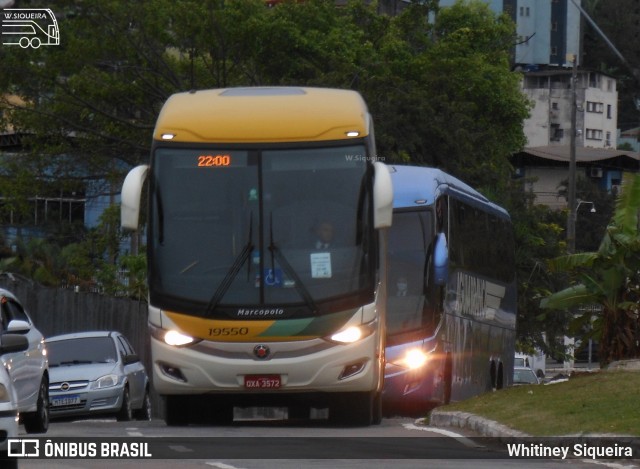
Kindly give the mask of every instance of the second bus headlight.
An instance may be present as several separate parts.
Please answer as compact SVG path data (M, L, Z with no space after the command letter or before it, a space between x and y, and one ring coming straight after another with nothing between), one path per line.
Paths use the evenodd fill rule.
M402 361L404 366L410 369L416 369L421 367L425 365L429 358L428 354L419 349L412 349L407 351Z

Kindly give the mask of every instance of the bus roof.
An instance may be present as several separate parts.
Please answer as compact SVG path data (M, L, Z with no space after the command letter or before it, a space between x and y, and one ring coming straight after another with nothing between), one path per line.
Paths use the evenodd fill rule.
M488 199L475 189L453 176L437 168L399 165L390 165L389 169L391 174L394 191L394 208L400 208L417 207L434 204L437 196L441 194L452 194L472 205L481 206L487 208L494 213L499 213L508 216L506 210Z
M365 103L359 93L349 90L293 87L255 87L202 90L178 93L171 96L164 105L159 115L154 133L154 140L163 140L162 135L173 134L172 141L185 142L220 143L293 142L339 140L348 139L347 132L358 131L358 138L370 134L370 117Z

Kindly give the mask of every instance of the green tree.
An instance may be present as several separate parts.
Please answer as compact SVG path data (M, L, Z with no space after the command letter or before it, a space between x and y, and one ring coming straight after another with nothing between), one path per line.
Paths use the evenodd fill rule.
M530 186L530 180L523 178L511 180L508 197L501 199L509 211L513 222L516 251L516 262L518 285L517 342L520 350L532 352L537 348L552 356L560 356L565 352L552 340L544 340L549 338L564 335L566 331L566 318L558 314L550 315L540 308L540 299L558 289L558 279L549 273L545 267L548 259L556 257L567 250L562 234L566 223L566 215L542 205L534 204L535 194L525 188Z
M116 193L124 174L130 167L147 161L156 116L169 94L190 89L255 85L303 85L351 88L362 92L374 117L379 156L387 163L401 162L437 166L481 189L494 200L505 205L511 197L509 184L511 169L508 157L524 145L522 124L529 107L519 88L520 75L510 70L509 57L516 30L508 16L493 14L484 1L461 1L449 8L438 9L437 1L413 2L397 17L378 15L375 4L353 0L342 8L327 0L287 1L267 9L263 0L194 0L141 2L133 0L59 0L56 5L62 38L60 46L37 49L0 48L3 72L0 76L0 88L20 97L24 105L8 99L0 102L4 124L10 123L22 134L25 151L3 166L3 173L22 177L20 186L10 190L16 207L40 181L73 182L103 181L105 192ZM102 253L93 234L78 233L77 239L92 239L93 247L70 248L67 254L77 259L81 254L92 256L92 263L73 261L73 269L83 276L88 264L108 274L110 270L95 263ZM112 250L110 266L117 265Z
M589 23L585 23L584 46L585 54L583 58L583 65L588 68L604 71L617 78L617 90L619 94L618 125L622 130L640 126L640 110L638 106L640 98L640 48L636 47L640 40L640 11L636 0L590 0L582 3L585 9L601 30L625 59L623 62L614 51Z
M621 192L617 198L615 212L597 251L562 256L550 261L549 265L552 271L569 273L574 282L571 286L555 293L542 300L541 307L559 310L568 310L580 306L602 305L602 312L594 317L590 309L575 315L574 328L593 323L593 330L600 343L600 360L603 365L615 360L640 356L638 313L638 307L640 276L640 237L638 233L638 215L640 208L640 176L627 174L624 179Z
M119 185L126 169L147 160L151 133L160 107L170 94L188 89L250 85L307 85L355 88L364 94L375 116L380 155L391 161L408 161L439 166L477 185L491 187L509 173L508 156L524 144L521 122L527 114L527 105L519 89L519 75L509 70L508 58L515 28L506 16L495 16L482 1L462 2L438 12L434 25L427 20L436 2L414 3L396 18L376 14L375 8L354 0L342 9L327 1L286 2L268 9L261 0L157 2L60 0L62 45L37 49L1 48L3 71L0 87L21 98L24 106L6 99L0 104L5 119L23 134L23 142L29 151L27 174L39 179L104 181L106 190ZM14 172L26 166L22 156L11 167Z

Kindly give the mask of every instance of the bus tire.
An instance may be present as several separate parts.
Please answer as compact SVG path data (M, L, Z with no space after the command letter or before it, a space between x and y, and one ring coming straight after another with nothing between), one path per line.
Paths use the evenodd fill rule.
M377 392L373 400L372 407L372 419L371 424L376 425L380 425L382 421L383 416L382 403L382 392Z
M497 377L496 364L495 360L491 360L490 363L489 377L490 381L490 390L495 391L497 388Z
M503 389L504 385L504 381L503 366L502 362L500 362L498 368L496 383L496 389Z
M451 402L452 392L453 368L451 355L447 353L445 361L443 377L443 404L448 404Z
M374 419L373 404L374 404L376 392L360 392L344 393L338 394L333 397L329 406L329 419L331 423L343 426L367 426L371 425Z
M182 396L176 396L168 395L164 397L164 407L165 405L164 419L167 426L185 426L189 424L190 420L190 402Z

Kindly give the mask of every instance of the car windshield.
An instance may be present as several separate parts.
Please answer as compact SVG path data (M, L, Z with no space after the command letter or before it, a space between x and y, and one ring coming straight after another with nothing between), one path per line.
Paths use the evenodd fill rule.
M88 338L77 338L48 342L47 345L47 351L50 367L84 364L95 363L115 363L117 360L117 352L113 340L109 337L90 337Z
M178 307L184 312L213 317L241 314L247 308L291 308L296 316L314 315L322 312L323 304L338 300L362 304L358 295L373 295L372 229L369 223L370 183L371 176L362 145L326 148L250 150L216 149L157 148L152 166L150 230L150 293L152 302L165 308Z
M529 369L515 369L514 372L514 381L513 379L514 384L537 384L538 381L533 371Z

